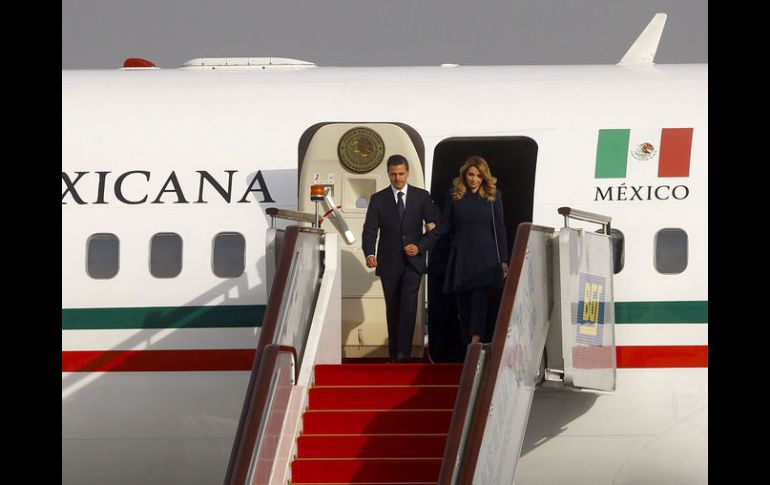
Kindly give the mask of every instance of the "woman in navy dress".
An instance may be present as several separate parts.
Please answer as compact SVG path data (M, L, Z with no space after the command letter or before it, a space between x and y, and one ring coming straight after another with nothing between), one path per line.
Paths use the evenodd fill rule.
M440 235L453 232L452 240L443 289L444 293L454 293L458 304L463 346L480 341L484 336L487 318L488 294L490 290L501 288L508 273L508 249L503 216L502 195L496 187L496 179L492 176L487 162L483 157L475 155L468 158L460 169L459 177L455 179L448 193L438 230Z

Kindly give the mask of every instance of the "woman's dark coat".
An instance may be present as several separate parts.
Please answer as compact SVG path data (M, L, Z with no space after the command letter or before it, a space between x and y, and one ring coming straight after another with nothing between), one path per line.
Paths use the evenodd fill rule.
M445 293L454 293L480 288L501 288L503 283L501 263L508 263L508 249L504 224L501 191L497 191L495 200L491 203L483 199L479 195L468 190L462 199L452 200L453 187L447 196L438 230L437 237L447 233L452 233L452 240L443 289ZM497 244L494 239L496 230ZM494 213L494 230L493 227L493 209Z

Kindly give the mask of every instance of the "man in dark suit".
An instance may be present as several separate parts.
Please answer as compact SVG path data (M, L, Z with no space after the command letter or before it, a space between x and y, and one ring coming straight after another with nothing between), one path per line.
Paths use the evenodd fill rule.
M416 318L418 292L421 279L426 269L425 253L436 243L430 233L423 234L423 221L435 224L440 216L427 191L407 184L409 173L408 161L401 155L392 155L387 161L388 176L391 182L390 186L372 195L368 206L362 234L362 248L366 257L367 268L376 268L376 274L380 277L385 298L390 362L402 362L409 359ZM379 240L375 256L375 243L379 231Z

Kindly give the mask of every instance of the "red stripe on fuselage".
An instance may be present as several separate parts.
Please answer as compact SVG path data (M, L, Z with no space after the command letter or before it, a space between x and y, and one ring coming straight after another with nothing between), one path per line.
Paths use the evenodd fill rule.
M62 372L162 372L185 371L251 371L255 349L193 349L195 350L83 351L62 351ZM620 346L616 348L618 368L663 368L708 367L708 346Z
M192 350L146 350L130 351L126 350L100 351L62 351L62 372L143 372L166 371L242 371L251 370L254 357L255 349L196 349Z
M694 367L708 367L708 346L622 346L617 348L617 368L671 368Z

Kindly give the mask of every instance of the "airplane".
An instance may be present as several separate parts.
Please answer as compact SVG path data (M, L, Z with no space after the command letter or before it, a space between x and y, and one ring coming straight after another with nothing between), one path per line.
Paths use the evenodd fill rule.
M635 484L650 483L700 484L708 481L708 177L707 64L659 65L653 61L666 16L658 13L617 65L514 66L324 67L295 59L267 57L193 59L177 69L161 69L141 59L128 60L122 69L62 71L62 483L219 483L225 474L264 313L271 272L266 252L270 208L313 213L310 186L329 186L354 235L359 236L369 194L388 185L383 163L372 168L361 161L402 153L410 160L410 184L427 188L439 204L463 160L475 152L485 154L503 192L509 245L522 221L561 228L560 206L569 206L612 217L613 239L623 244L614 275L618 385L613 393L561 392L544 387L535 394L515 483ZM350 359L382 355L384 323L376 278L364 265L359 242L342 242L342 356ZM422 354L424 315L420 315L413 356ZM359 154L359 164L341 161Z

